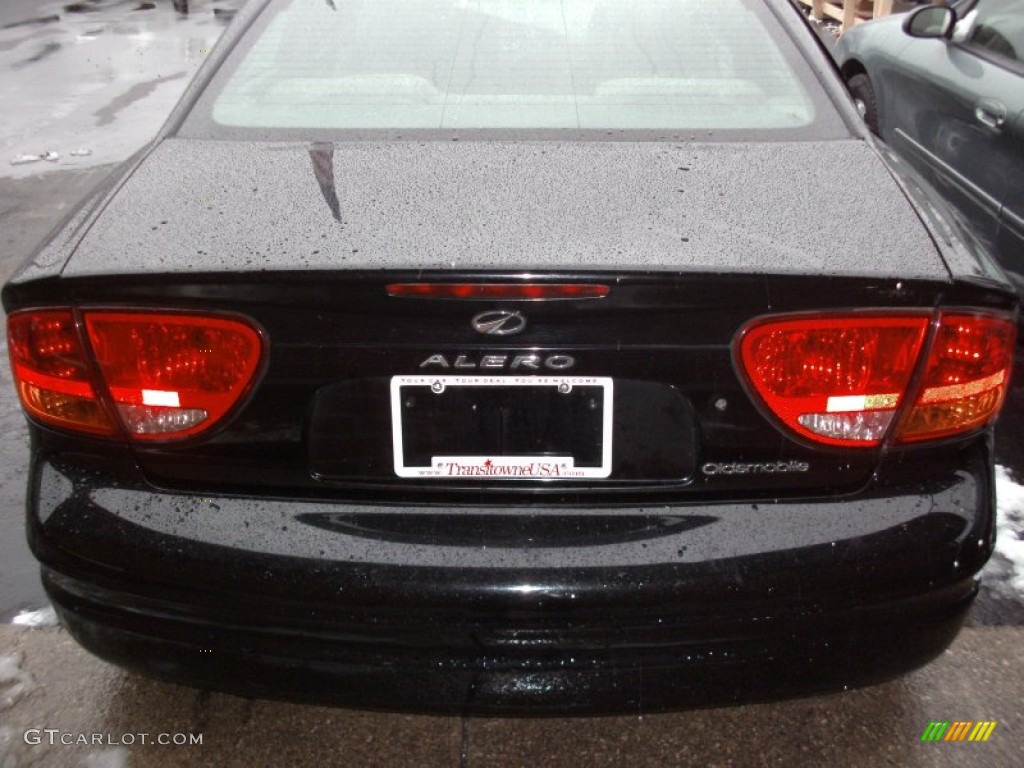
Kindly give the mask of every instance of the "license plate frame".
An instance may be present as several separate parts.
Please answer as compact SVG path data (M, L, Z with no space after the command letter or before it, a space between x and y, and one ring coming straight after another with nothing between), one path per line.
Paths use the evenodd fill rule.
M397 477L419 479L555 480L596 479L609 478L612 468L612 453L614 382L611 377L577 376L497 376L475 375L395 375L390 380L390 397L394 470ZM539 387L552 388L559 393L568 394L576 387L598 388L601 392L600 466L577 466L573 456L559 455L503 455L499 454L459 455L441 450L431 456L430 466L407 464L403 435L403 387L429 387L433 393L442 394L448 387Z

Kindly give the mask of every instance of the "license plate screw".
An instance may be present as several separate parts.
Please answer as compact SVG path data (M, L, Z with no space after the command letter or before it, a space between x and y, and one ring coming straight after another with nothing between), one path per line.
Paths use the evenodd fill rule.
M563 382L558 385L558 392L562 394L567 394L571 391L572 387L568 382Z
M444 392L445 388L444 383L439 380L432 383L431 388L432 392L439 394Z

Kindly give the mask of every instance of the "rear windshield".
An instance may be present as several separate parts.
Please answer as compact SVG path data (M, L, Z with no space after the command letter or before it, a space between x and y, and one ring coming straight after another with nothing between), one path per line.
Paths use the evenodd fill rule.
M438 132L469 136L476 132L712 132L807 134L808 127L838 120L782 27L761 0L281 0L264 12L203 94L181 133L187 135L294 138L321 135Z

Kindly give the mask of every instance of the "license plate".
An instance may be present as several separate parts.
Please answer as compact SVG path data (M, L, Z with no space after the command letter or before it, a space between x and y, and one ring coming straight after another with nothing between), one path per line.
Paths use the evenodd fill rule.
M434 376L412 375L392 377L390 390L395 474L400 477L450 479L570 479L605 478L611 475L613 407L613 380L608 377L541 376Z

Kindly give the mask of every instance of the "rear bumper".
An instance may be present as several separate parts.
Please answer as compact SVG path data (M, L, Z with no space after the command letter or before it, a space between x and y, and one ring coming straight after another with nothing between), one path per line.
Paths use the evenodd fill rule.
M385 629L354 635L344 629L296 627L252 616L243 624L193 612L187 617L125 594L87 588L50 572L44 581L64 625L85 649L116 664L159 679L242 695L371 709L448 714L531 715L572 715L641 712L742 703L856 688L890 679L927 663L942 652L956 636L976 591L973 580L912 600L801 621L750 623L719 635L710 626L700 632L672 631L676 618L671 616L657 641L651 633L620 625L609 615L603 625L588 623L582 633L571 625L542 632L515 629L519 622L512 618L497 635L494 624L464 625L462 647L436 644L455 633L450 627L434 635L426 624L413 645L404 631L392 634Z
M44 567L44 583L64 623L82 646L110 661L162 679L248 695L388 710L492 714L594 714L717 705L853 688L893 677L926 663L951 643L977 590L975 576L993 547L992 480L985 441L963 448L943 481L877 485L855 497L794 503L603 509L439 509L200 497L110 483L66 463L36 462L29 538Z

